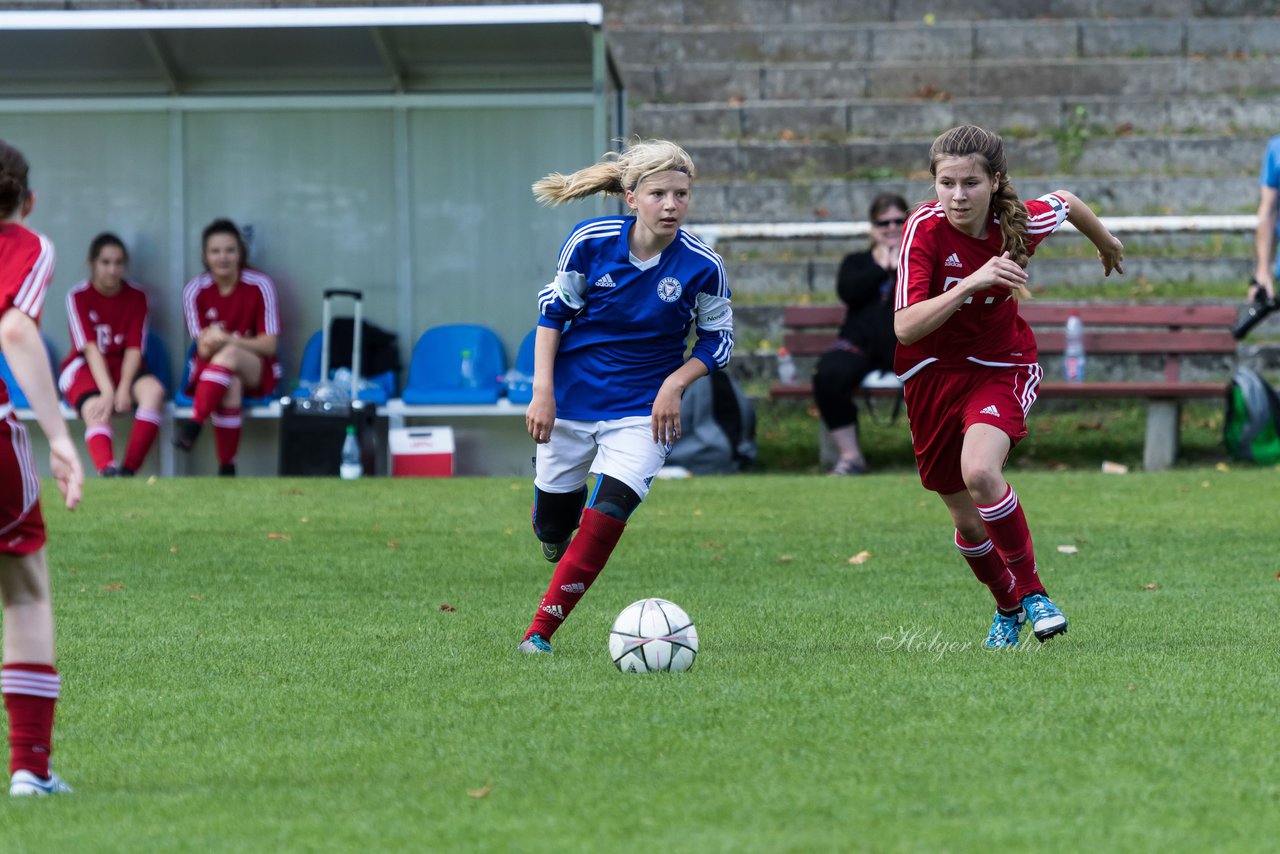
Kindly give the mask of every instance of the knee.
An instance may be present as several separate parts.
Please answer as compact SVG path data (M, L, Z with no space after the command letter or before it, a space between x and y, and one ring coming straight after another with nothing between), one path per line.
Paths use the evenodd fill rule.
M999 500L1003 495L1006 485L1000 468L979 464L965 466L962 470L962 476L967 490L976 504L983 505L989 505Z
M606 475L601 475L600 483L591 501L590 508L625 523L642 501L638 493L621 481Z
M145 376L136 381L134 391L138 405L150 409L156 409L163 403L164 390L158 380L151 376Z
M535 499L532 515L532 523L535 534L540 541L550 543L561 543L568 539L578 527L587 492L585 486L578 490L568 493L553 493L535 488Z

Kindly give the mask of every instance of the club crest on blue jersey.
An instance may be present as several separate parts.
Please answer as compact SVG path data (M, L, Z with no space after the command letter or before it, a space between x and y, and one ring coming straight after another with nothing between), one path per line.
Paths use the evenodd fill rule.
M673 277L665 277L657 284L657 294L663 300L667 302L674 302L680 298L682 291L682 286L679 280Z

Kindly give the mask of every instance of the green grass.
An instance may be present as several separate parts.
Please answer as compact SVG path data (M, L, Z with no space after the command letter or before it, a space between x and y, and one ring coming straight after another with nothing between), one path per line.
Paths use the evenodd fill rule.
M1266 850L1280 828L1280 759L1272 745L1276 705L1274 471L1198 467L1157 475L1106 476L1089 471L1013 472L1035 532L1043 577L1073 623L1067 636L998 655L979 650L992 605L954 550L944 508L904 469L851 480L775 474L658 482L607 570L557 637L554 658L524 658L513 650L550 575L528 530L529 482L497 479L423 481L245 480L91 481L83 508L72 515L46 504L64 686L54 760L76 795L0 806L0 838L6 851L885 851L1022 849L1034 838L1068 850ZM607 627L626 603L656 594L688 608L703 640L698 664L686 675L621 675L606 657ZM872 559L852 566L847 558L866 549Z
M1009 467L1014 470L1098 470L1103 460L1124 464L1135 470L1141 467L1146 419L1146 405L1140 402L1073 401L1069 402L1042 401L1036 404L1028 421L1029 437L1017 446L1010 455ZM818 433L820 421L816 408L810 401L776 401L757 396L757 437L762 471L817 473L819 465ZM862 448L874 470L915 476L914 461L905 413L892 420L892 401L875 401L871 415L862 409L859 432ZM1228 460L1222 441L1223 404L1194 401L1183 405L1181 421L1181 439L1177 466L1211 466Z

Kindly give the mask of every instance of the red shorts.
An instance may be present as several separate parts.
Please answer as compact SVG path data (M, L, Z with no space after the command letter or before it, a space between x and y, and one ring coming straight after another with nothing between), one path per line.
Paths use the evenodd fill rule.
M1037 397L1037 391L1043 372L1038 364L1004 367L990 367L974 364L959 370L943 369L931 364L904 382L904 394L915 455L924 488L943 494L961 492L966 488L961 473L961 454L965 431L973 424L989 424L1005 432L1014 446L1027 435L1026 416Z
M65 363L58 377L58 387L64 399L79 413L82 406L88 398L101 392L85 358L81 355L77 355ZM120 366L108 360L107 365L113 383L120 383ZM144 361L139 368L137 377L150 374Z
M19 556L37 552L46 542L46 533L39 502L40 482L34 462L27 430L11 411L11 404L0 404L0 410L9 410L5 417L0 418L0 553Z
M245 387L242 392L243 396L252 398L269 396L273 393L280 379L281 371L279 364L276 360L265 357L259 357L261 362L260 381L256 387ZM193 396L201 374L211 363L192 355L191 361L192 367L186 392L189 396Z

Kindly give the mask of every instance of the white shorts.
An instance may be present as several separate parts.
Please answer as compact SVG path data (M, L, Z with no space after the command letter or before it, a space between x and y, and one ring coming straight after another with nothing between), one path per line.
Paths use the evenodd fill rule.
M643 500L653 479L663 467L671 446L653 442L651 416L634 416L606 421L585 421L556 419L549 442L537 445L535 464L535 486L545 492L564 493L576 491L584 485L589 474L605 474L627 485Z

